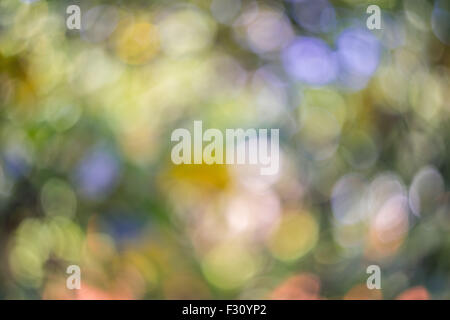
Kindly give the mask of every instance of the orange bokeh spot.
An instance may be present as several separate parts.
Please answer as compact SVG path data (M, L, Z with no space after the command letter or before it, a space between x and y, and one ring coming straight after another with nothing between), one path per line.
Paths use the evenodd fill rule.
M319 293L320 291L320 279L316 276L312 274L305 273L295 276L291 277L286 280L271 293L270 298L276 300L315 300L320 299Z
M396 299L399 300L429 300L430 296L426 288L425 288L421 286L419 286L408 289L399 295Z
M367 284L359 284L350 289L348 293L344 296L344 300L381 300L382 298L382 294L381 290L377 289L370 289L365 285Z

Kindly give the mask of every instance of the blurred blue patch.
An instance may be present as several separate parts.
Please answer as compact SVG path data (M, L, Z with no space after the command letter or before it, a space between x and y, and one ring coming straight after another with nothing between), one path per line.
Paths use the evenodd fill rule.
M116 154L104 148L95 148L86 154L84 158L80 162L76 169L75 180L79 193L86 198L95 199L100 199L106 196L116 187L120 174L120 162Z
M27 175L30 170L30 166L27 159L18 152L11 151L7 151L2 157L4 170L6 175L14 180L18 179Z
M117 213L113 214L108 214L102 217L100 223L100 228L106 233L112 237L118 247L120 248L138 241L143 232L143 230L146 225L146 221L142 218L140 216L132 215L128 213Z

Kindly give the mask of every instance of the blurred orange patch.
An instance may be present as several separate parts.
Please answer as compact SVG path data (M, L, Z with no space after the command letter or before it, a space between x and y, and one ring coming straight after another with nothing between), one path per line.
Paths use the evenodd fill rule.
M304 273L299 275L295 276L289 278L274 290L270 296L270 299L279 300L316 300L321 299L319 295L320 289L320 280L316 275Z
M422 286L419 286L408 289L399 295L396 299L399 300L429 300L430 296L427 290L427 289Z
M366 284L359 284L350 289L348 293L344 296L344 300L381 300L382 298L382 294L381 290L375 289L371 289L367 288Z

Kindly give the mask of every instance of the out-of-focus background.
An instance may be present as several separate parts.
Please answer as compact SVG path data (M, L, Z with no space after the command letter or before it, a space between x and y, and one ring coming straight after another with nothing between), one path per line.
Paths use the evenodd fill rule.
M37 1L1 0L0 5L0 299L338 299L450 299L450 118L450 2L445 0L340 0L247 1L243 0L143 1ZM202 120L204 128L280 128L281 165L279 175L262 177L254 166L232 165L172 165L170 134L176 128L192 128L193 120ZM366 25L368 5L377 4L382 8L382 29L370 31ZM81 30L66 29L66 8L73 3L81 7ZM70 264L81 266L81 290L66 289L66 269ZM369 290L366 285L368 265L380 265L382 290Z

